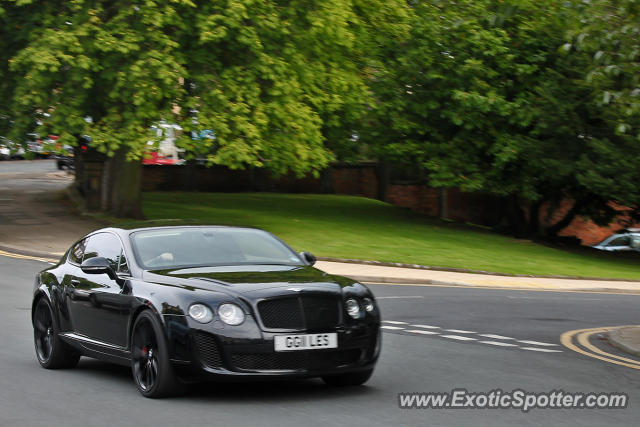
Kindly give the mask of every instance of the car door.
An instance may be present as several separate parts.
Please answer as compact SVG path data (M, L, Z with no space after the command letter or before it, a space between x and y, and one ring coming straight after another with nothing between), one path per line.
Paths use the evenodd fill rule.
M606 250L613 251L628 251L632 249L630 245L631 243L631 238L628 234L615 237L606 244Z
M126 347L128 309L131 296L128 291L129 287L124 285L127 280L126 276L128 272L121 242L115 234L103 232L89 236L85 246L82 261L95 257L104 257L109 261L114 271L120 274L119 280L114 280L105 273L101 274L90 274L84 273L79 265L69 283L71 297L69 305L69 310L74 332L105 343ZM124 262L121 266L121 257Z

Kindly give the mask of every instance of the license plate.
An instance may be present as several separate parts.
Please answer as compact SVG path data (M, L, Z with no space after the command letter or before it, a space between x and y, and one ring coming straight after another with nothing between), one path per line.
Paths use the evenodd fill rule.
M337 348L337 333L324 333L320 334L287 335L274 336L275 351L283 351L306 350Z

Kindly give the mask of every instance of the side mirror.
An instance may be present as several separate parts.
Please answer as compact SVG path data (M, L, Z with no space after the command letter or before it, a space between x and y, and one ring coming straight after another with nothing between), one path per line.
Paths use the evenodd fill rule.
M309 264L307 265L314 265L316 262L316 257L310 253L308 252L300 252L300 254L299 254L302 258L304 260Z
M103 257L92 257L82 262L80 267L83 272L87 274L107 274L112 280L117 280L117 276L107 259Z

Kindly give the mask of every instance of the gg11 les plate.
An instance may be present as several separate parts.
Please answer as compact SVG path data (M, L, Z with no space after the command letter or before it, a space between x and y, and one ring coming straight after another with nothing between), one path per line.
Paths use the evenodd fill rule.
M274 337L275 351L283 351L306 350L320 349L337 348L337 333L322 333L320 334L285 335Z

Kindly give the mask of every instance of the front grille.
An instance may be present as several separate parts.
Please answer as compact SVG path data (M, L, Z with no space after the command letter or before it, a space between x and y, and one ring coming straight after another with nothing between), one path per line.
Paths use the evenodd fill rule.
M301 306L297 297L293 298L287 298L263 301L258 304L258 307L263 324L268 328L304 329L304 320L302 316Z
M300 295L300 296L280 298L261 301L258 305L258 309L262 322L266 328L283 329L314 329L333 328L337 326L340 320L340 301L339 297L319 295Z
M356 363L360 359L362 352L359 348L350 350L334 351L297 351L282 353L237 353L232 355L232 361L234 366L239 369L248 370L301 370L299 369L311 370L332 369L341 366L350 365Z
M196 332L195 337L195 341L199 357L204 366L211 368L222 368L222 360L216 339L211 334L200 332Z

